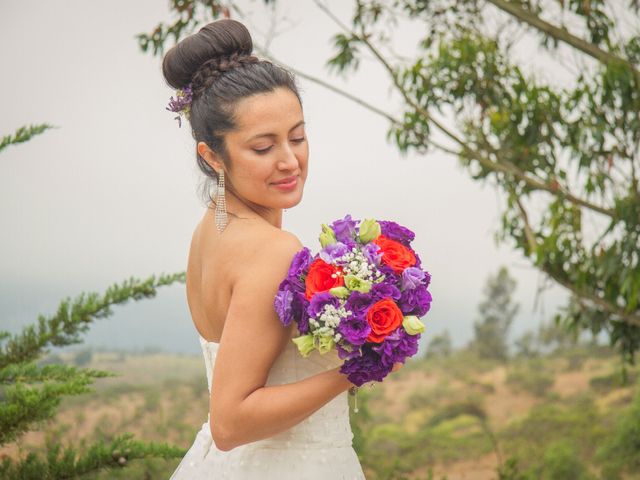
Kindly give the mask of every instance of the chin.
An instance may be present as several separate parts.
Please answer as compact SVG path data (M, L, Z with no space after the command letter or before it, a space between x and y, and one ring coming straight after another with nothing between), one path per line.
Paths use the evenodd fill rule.
M293 207L297 205L301 202L303 196L301 191L300 195L296 195L296 197L284 202L283 203L280 208L284 209L288 209Z
M304 182L300 182L296 189L289 192L278 192L276 199L273 206L276 208L286 209L291 208L297 205L301 202L303 196L304 186Z

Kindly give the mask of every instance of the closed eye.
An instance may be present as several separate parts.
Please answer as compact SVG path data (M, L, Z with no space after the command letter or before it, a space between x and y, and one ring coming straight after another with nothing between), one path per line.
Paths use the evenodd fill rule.
M273 146L270 146L264 149L254 149L255 152L259 154L265 154L270 151ZM299 144L305 141L306 139L306 137L300 137L302 138L292 139L293 142Z

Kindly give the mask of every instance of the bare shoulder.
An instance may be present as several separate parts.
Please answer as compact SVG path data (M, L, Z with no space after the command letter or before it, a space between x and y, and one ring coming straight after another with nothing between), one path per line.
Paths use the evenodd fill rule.
M274 301L280 282L285 278L293 256L303 247L295 234L265 225L243 225L242 231L238 229L226 238L227 242L235 242L226 252L227 256L232 248L239 253L233 257L235 278L232 282L232 292L214 368L212 383L212 392L217 392L210 403L210 412L213 428L228 432L234 430L234 415L240 402L254 391L266 385L269 374L274 363L291 341L294 325L283 326L274 307Z
M266 268L275 274L285 266L288 266L295 253L304 247L295 234L269 225L262 224L244 225L242 233L236 233L233 237L229 237L229 241L233 243L234 256L238 259L236 271L240 277L247 273L247 269L254 269L258 267Z

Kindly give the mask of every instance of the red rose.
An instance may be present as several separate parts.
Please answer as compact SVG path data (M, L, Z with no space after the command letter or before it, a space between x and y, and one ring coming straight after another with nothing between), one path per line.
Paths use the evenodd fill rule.
M416 264L416 258L412 250L398 242L390 239L382 235L381 234L372 241L381 248L382 255L381 261L392 268L396 273L401 273L403 270Z
M384 340L386 336L400 326L403 320L403 314L396 304L392 299L387 297L377 302L370 307L367 312L367 320L371 330L365 341L371 342L380 343Z
M342 270L318 258L311 263L305 281L305 286L306 288L305 295L308 300L316 293L327 291L334 287L343 286L344 284L344 279L342 274ZM336 277L332 277L335 273Z

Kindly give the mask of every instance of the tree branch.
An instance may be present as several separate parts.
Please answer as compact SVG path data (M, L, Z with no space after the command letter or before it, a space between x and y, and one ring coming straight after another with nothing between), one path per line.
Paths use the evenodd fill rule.
M559 191L569 201L611 217L615 217L615 211L607 208L598 206L576 196L556 185L549 185L539 180L532 178L513 164L503 159L499 162L495 162L485 157L478 151L470 147L463 140L437 120L427 111L413 101L402 87L392 67L375 47L371 43L363 30L359 36L347 27L325 6L316 0L313 2L325 13L346 33L355 36L364 43L389 73L396 87L406 101L410 105L428 121L432 122L440 131L460 145L467 155L475 159L487 168L495 172L509 173L533 188L546 191L556 196ZM303 72L285 63L278 60L264 48L254 42L255 49L263 56L291 71L295 74L324 87L350 100L372 112L385 118L393 124L399 126L405 125L390 114L374 106L362 99L309 74ZM432 140L427 141L435 147L451 155L460 156L461 152L439 144ZM243 17L242 11L232 2L234 9Z
M495 162L479 154L478 150L473 150L469 151L470 155L488 168L494 170L498 168L502 171L513 175L535 189L547 191L556 196L560 194L566 199L575 204L608 216L612 218L616 218L616 214L615 210L600 206L578 197L574 195L565 187L561 185L554 179L549 183L545 183L540 177L535 178L531 176L510 161L503 158L502 150L494 148L489 141L482 130L478 129L477 131L483 139L482 146L492 152L499 161ZM505 169L501 169L497 166L503 166Z
M599 206L577 197L569 192L555 185L549 185L531 178L516 166L505 160L498 162L494 162L489 159L484 157L480 152L472 148L453 132L432 117L429 112L413 101L413 100L402 87L392 67L368 39L368 38L361 25L361 31L358 37L371 51L382 64L389 73L394 84L405 100L410 105L428 121L432 123L446 135L459 144L468 155L477 160L483 165L491 170L512 174L532 187L536 189L547 191L555 195L559 192L568 200L576 204L580 205L611 217L615 217L616 214L614 210ZM359 7L361 2L357 0Z
M616 305L612 305L607 301L599 297L593 292L589 292L581 290L575 285L551 270L546 262L541 262L539 268L556 281L580 298L590 301L597 305L610 314L618 316L623 321L631 325L640 326L640 315L627 313L622 309ZM537 250L537 244L531 227L528 220L528 216L517 195L512 191L515 197L522 220L523 218L525 235L530 248L533 253Z
M612 62L620 62L627 66L634 75L637 81L640 82L640 73L631 62L599 48L599 47L576 36L563 29L543 20L536 15L522 8L509 0L486 0L496 7L506 12L521 21L551 36L556 39L564 42L582 52L605 64Z
M403 128L405 124L390 114L364 100L317 77L297 69L279 60L270 53L268 48L262 47L254 40L254 49L264 57L277 64L287 69L298 76L306 79L350 100L375 114L383 117L393 124ZM436 148L453 155L458 155L457 151L439 144L432 140L427 141ZM245 16L241 9L233 2L229 2L233 9L245 20ZM327 12L342 28L349 32L347 28L339 22L339 20L329 12ZM324 6L316 2L319 8L327 11ZM416 131L417 134L421 133Z

